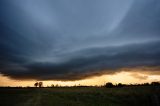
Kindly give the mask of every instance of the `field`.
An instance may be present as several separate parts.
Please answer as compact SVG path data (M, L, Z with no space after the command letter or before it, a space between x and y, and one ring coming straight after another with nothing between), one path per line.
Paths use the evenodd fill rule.
M0 106L160 106L160 87L150 86L143 86L139 87L134 87L114 88L108 88L88 87L81 87L61 88L0 88Z

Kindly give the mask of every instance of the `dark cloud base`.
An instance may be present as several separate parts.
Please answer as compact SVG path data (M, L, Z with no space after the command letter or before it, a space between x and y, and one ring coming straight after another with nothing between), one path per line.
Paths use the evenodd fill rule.
M156 0L129 0L117 1L97 0L89 1L83 0L79 1L71 0L66 2L66 0L53 0L55 1L47 0L13 0L0 0L0 73L15 79L26 79L49 80L78 80L93 76L96 76L104 74L113 74L120 71L123 68L129 67L130 68L147 66L145 67L160 67L160 1Z
M158 42L154 42L141 44L135 44L126 46L116 47L112 47L112 49L104 48L95 48L87 50L81 51L81 56L77 57L66 62L57 64L49 63L42 63L22 64L17 62L16 64L11 62L13 61L17 59L12 57L10 58L12 61L4 62L1 66L1 73L10 77L18 79L29 79L50 80L52 79L57 80L75 80L82 79L87 77L101 75L105 73L115 73L117 69L128 67L147 66L159 66L160 64L160 50L158 47L160 44L159 40ZM93 53L94 51L95 55L89 57L89 56L84 58L83 56L88 54L84 54L86 53ZM2 60L1 63L3 62Z

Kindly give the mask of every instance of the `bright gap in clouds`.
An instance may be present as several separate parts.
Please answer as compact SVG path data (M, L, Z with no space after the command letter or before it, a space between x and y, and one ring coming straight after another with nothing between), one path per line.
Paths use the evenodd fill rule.
M130 73L130 71L123 70L114 74L104 74L100 76L97 76L84 79L80 80L72 81L58 81L52 80L44 81L42 80L44 84L44 86L51 86L52 84L62 86L73 86L78 85L95 86L95 85L98 86L103 85L108 82L111 82L115 84L120 83L127 84L144 83L148 82L149 83L155 81L160 81L160 72L156 71L152 73L153 72L144 71L146 72L142 71L142 72L138 70L133 71L133 69ZM0 75L0 86L24 86L22 87L29 86L33 86L36 81L37 80L15 80L5 76L4 77L1 73Z

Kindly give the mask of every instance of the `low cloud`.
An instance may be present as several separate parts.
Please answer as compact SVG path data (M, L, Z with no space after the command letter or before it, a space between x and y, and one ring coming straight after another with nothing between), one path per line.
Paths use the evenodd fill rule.
M17 79L27 79L50 80L77 80L105 74L113 74L120 71L125 68L131 71L136 67L152 67L151 71L146 71L145 68L140 70L146 72L158 72L160 70L154 71L153 69L160 66L160 47L159 49L160 41L160 24L159 18L160 2L155 0L135 0L113 1L99 0L88 1L82 0L81 2L72 0L68 1L64 0L60 2L58 0L53 2L49 0L41 1L37 0L33 1L30 0L26 1L15 0L14 2L10 0L1 0L0 5L0 73L6 76ZM138 78L144 78L140 76L136 75Z
M20 63L20 62L16 64L15 63L11 63L11 61L7 62L2 66L1 65L1 70L2 74L7 75L14 78L30 79L51 80L49 79L62 80L75 80L82 79L88 77L94 76L101 75L108 72L109 73L114 73L126 67L130 67L147 66L158 66L160 62L160 56L159 58L160 51L158 50L156 45L160 44L159 42L150 43L138 45L138 44L134 45L119 47L115 47L114 49L108 50L106 47L106 51L104 48L100 49L101 48L90 50L82 51L78 54L78 58L77 56L70 60L62 63L51 63L47 62L41 63L34 63L26 64L24 60L24 64ZM92 52L94 52L94 54L95 55L83 57L87 51L87 53ZM148 71L148 68L141 68L140 72L141 71ZM13 61L17 59L18 58L9 58ZM154 71L154 69L154 68L150 70L150 71ZM123 70L127 71L127 68ZM160 68L156 69L155 70L160 70L158 69Z

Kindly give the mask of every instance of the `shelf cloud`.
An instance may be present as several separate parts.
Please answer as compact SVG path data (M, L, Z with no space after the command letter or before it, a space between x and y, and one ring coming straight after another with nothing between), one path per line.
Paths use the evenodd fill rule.
M101 75L105 73L112 74L123 68L130 67L128 68L141 67L159 67L160 63L160 11L160 1L156 0L124 0L120 1L114 0L51 0L13 0L15 1L7 0L1 0L0 3L0 73L15 79L27 79L50 80L79 80L88 77Z

